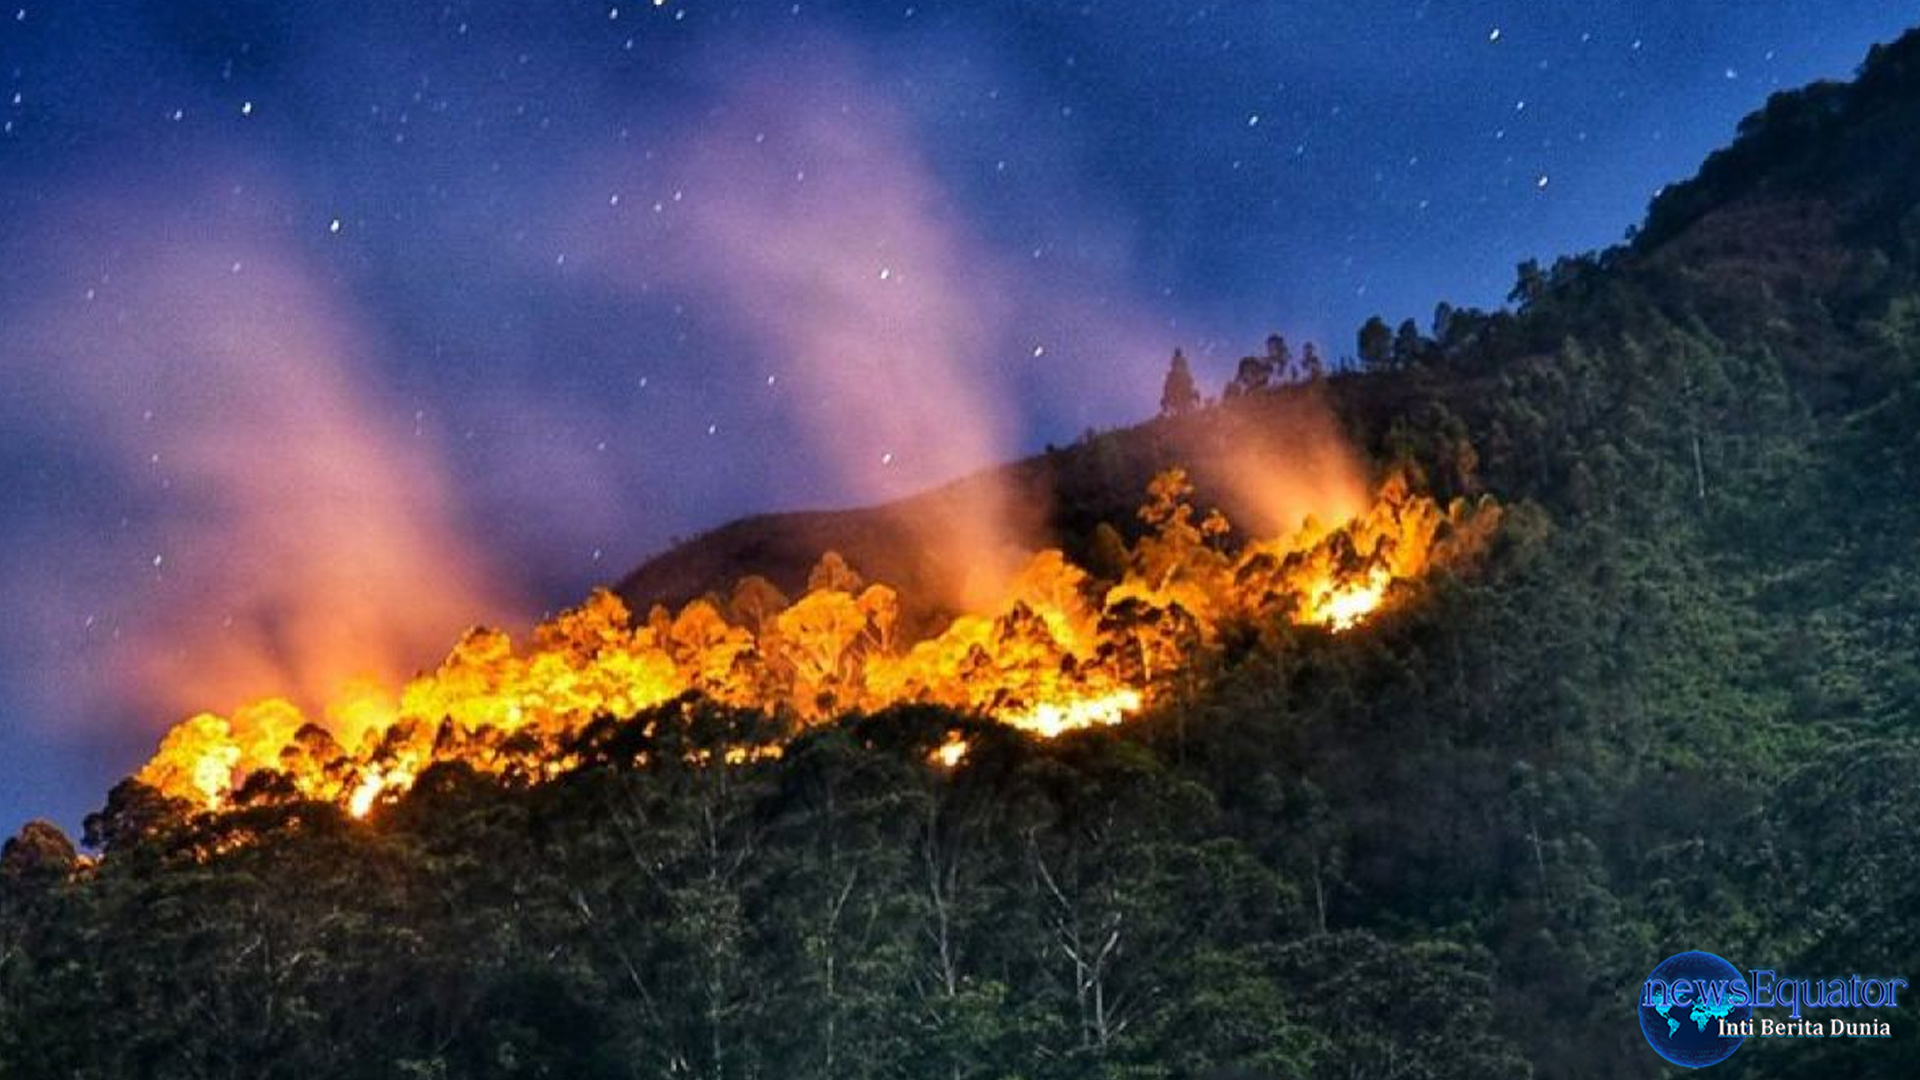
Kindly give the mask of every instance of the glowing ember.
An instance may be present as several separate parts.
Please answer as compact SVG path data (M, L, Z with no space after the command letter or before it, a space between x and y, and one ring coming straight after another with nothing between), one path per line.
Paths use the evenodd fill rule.
M964 759L969 749L969 743L956 732L949 732L946 741L929 755L929 761L948 769L956 768Z
M1290 534L1227 551L1228 524L1216 512L1196 519L1184 473L1172 469L1155 480L1140 516L1149 531L1127 550L1119 580L1098 581L1055 549L1039 553L1010 581L998 603L955 619L933 638L898 641L901 601L891 587L865 583L835 555L824 557L808 593L791 602L764 579L748 578L725 601L698 599L675 613L659 607L638 620L614 594L602 590L535 629L524 648L491 628L470 630L440 665L392 694L371 686L353 686L314 723L284 699L264 699L224 717L199 713L172 729L137 779L199 808L220 810L251 773L277 770L306 798L333 802L360 818L440 760L533 780L555 777L572 765L566 744L596 718L630 716L691 691L728 705L762 709L805 723L906 702L934 703L988 717L1037 737L1118 724L1162 698L1174 676L1219 645L1221 625L1290 622L1346 632L1391 602L1432 563L1469 556L1499 520L1497 506L1439 505L1390 476L1365 510L1328 526L1309 517ZM741 765L780 757L778 744L743 744L691 754L695 765ZM948 769L963 761L969 745L954 732L928 759Z
M740 765L752 762L777 760L783 756L783 748L778 745L760 745L752 746L741 745L727 747L723 754L723 761L729 765ZM699 756L694 759L700 764L708 764L708 757Z

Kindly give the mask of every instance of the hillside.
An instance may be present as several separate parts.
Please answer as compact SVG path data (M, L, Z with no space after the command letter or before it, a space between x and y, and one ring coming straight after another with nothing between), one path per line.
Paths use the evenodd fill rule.
M1920 158L1920 47L1907 38L1875 50L1858 83L1821 83L1780 94L1742 123L1735 144L1710 156L1697 176L1664 188L1626 245L1592 256L1523 269L1513 299L1550 308L1527 321L1467 318L1459 328L1432 327L1451 347L1429 340L1427 366L1446 369L1455 382L1447 396L1466 399L1484 387L1459 380L1462 366L1503 359L1516 350L1556 351L1561 335L1609 337L1633 325L1625 284L1674 322L1696 320L1727 340L1778 351L1803 401L1824 410L1873 369L1857 362L1868 323L1907 285L1920 252L1920 216L1907 181ZM1193 469L1201 500L1236 515L1229 486L1209 469L1221 447L1246 438L1281 433L1302 418L1296 390L1184 422L1164 419L1114 431L952 485L1006 485L1021 505L1043 507L1026 540L1073 545L1101 519L1131 529L1131 507L1155 471L1177 463ZM762 574L784 589L799 589L820 551L837 550L881 580L910 582L924 576L902 521L938 517L966 499L944 489L895 504L853 510L759 516L730 523L650 559L621 579L616 589L637 609L721 591L744 574ZM1338 375L1330 390L1356 427L1373 433L1406 408L1405 389L1373 381L1358 394Z
M1802 402L1823 414L1861 394L1872 399L1887 387L1855 385L1877 373L1858 354L1874 347L1872 322L1908 286L1920 252L1920 214L1905 179L1920 160L1920 137L1920 47L1905 39L1875 50L1858 83L1821 83L1780 94L1742 123L1735 144L1710 156L1697 176L1664 188L1626 245L1591 256L1523 267L1513 298L1532 319L1468 312L1456 327L1433 326L1422 368L1447 371L1449 399L1469 399L1489 388L1470 378L1523 352L1553 353L1567 336L1612 339L1652 312L1677 324L1695 323L1731 344L1775 351ZM759 516L727 524L650 559L621 579L616 590L638 610L725 589L744 574L761 574L788 591L800 589L819 552L837 550L878 579L911 584L928 576L903 522L939 518L967 501L958 489L1004 484L1020 505L1045 509L1024 523L1030 544L1057 542L1074 551L1100 520L1133 531L1131 508L1153 474L1172 464L1193 470L1201 502L1243 516L1214 466L1222 448L1250 438L1279 439L1304 416L1298 386L1198 418L1158 420L1112 431L896 504L853 510ZM1320 391L1337 403L1350 431L1374 439L1408 408L1409 388L1336 376Z
M0 856L0 1074L9 1077L855 1077L1056 1080L1232 1077L1621 1080L1658 1074L1634 1007L1641 981L1661 959L1691 948L1798 975L1920 975L1920 398L1920 31L1870 56L1858 81L1781 94L1693 179L1666 190L1629 244L1520 271L1509 311L1446 311L1361 369L1111 433L888 508L750 519L716 530L637 569L620 587L634 609L724 591L745 573L797 594L822 549L903 590L943 579L950 554L905 543L983 483L1048 509L1022 526L1093 566L1112 524L1137 558L1150 531L1132 515L1150 478L1167 463L1194 469L1198 501L1254 528L1224 464L1249 443L1281 458L1324 416L1356 446L1370 476L1403 475L1439 499L1490 494L1504 510L1476 558L1434 567L1371 618L1342 632L1275 618L1204 634L1164 611L1138 616L1186 643L1179 666L1146 666L1154 703L1123 724L1042 740L963 709L910 703L805 723L691 695L586 725L544 772L441 759L361 820L266 770L210 813L130 779L87 824L95 864L49 826L29 826ZM1890 1039L1756 1040L1719 1067L1731 1078L1910 1077L1920 1070L1920 1027L1907 1008L1879 1011ZM512 763L527 737L482 747ZM936 753L959 738L966 754L949 768Z
M1315 445L1328 422L1328 402L1348 397L1345 376L1324 385L1296 385L1200 415L1167 418L1090 436L1033 458L989 470L900 502L857 509L764 515L732 522L678 545L642 564L619 581L614 590L638 613L658 604L677 606L703 594L725 595L743 576L761 575L792 596L804 591L808 573L824 552L835 551L866 577L896 586L903 597L938 597L952 565L982 556L941 544L939 530L926 528L980 504L986 491L996 493L1015 509L1016 534L1008 540L1030 550L1057 544L1085 565L1094 528L1105 522L1130 539L1142 531L1135 511L1153 476L1170 467L1181 466L1192 476L1197 504L1222 508L1229 519L1269 533L1282 523L1265 520L1234 483L1229 468L1237 453L1254 451L1260 464L1279 472L1323 451Z

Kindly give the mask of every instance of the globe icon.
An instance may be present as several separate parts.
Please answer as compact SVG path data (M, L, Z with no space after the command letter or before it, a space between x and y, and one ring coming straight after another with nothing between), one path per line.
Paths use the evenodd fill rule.
M1650 1045L1667 1061L1688 1068L1706 1067L1723 1061L1743 1044L1744 1036L1726 1037L1720 1033L1721 1020L1730 1025L1748 1021L1753 1013L1749 997L1736 1007L1730 994L1733 987L1747 985L1739 971L1727 961L1711 953L1693 951L1677 954L1660 963L1648 976L1638 998L1641 1029ZM1689 985L1684 1004L1674 1004L1670 988L1682 982Z

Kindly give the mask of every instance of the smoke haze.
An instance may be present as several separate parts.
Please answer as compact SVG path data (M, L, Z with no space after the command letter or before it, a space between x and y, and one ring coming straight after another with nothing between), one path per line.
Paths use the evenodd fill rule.
M279 237L272 212L239 213L232 228L212 232L120 188L63 205L65 225L38 255L51 288L10 348L15 433L55 443L139 510L108 525L71 493L62 494L25 539L13 633L29 654L25 670L42 720L63 723L140 715L156 730L184 713L278 693L315 708L354 678L393 680L435 660L468 621L509 611L467 542L437 452L378 393L373 351L349 309ZM112 252L111 273L90 264L98 252Z
M612 140L557 127L541 155L504 156L485 140L450 151L432 83L370 112L378 140L342 123L313 156L286 155L277 141L313 137L282 101L228 102L224 85L162 115L167 142L136 124L24 182L27 211L0 223L10 265L0 268L1 476L19 511L0 527L12 616L0 630L5 715L107 783L181 715L283 694L317 717L345 683L396 682L439 659L469 624L523 625L679 537L752 511L859 504L904 496L1149 409L1170 346L1209 338L1148 302L1128 217L1098 203L1071 151L1045 132L1017 132L1000 163L939 134L941 115L995 123L971 102L1041 92L990 45L959 31L883 60L828 32L755 50L716 45L681 61L668 84L578 87L581 114L623 118ZM909 518L932 591L957 608L991 599L1016 550L1041 546L1045 497L972 482ZM0 782L65 804L91 799L27 769L25 752L0 772ZM447 77L490 87L500 58L459 54ZM972 211L996 187L1012 213L992 223ZM925 65L960 55L941 80L916 82Z
M589 273L637 298L661 289L727 315L757 354L773 358L776 380L791 380L783 418L832 471L851 502L875 502L926 489L1021 452L1022 400L1047 351L1022 339L1014 328L1044 324L1061 336L1124 334L1136 321L1097 311L1071 288L1046 287L959 221L952 195L936 179L906 117L869 90L876 77L842 49L820 42L804 68L766 73L737 82L724 79L701 123L636 160L611 161L576 199L569 229ZM924 550L956 571L946 590L956 603L983 601L1020 552L1044 541L1036 531L1044 509L990 484L971 482L915 524ZM650 205L623 204L599 192L635 188L635 177L656 174L655 188L673 193ZM1111 385L1081 367L1077 372L1087 397L1104 397ZM1135 355L1151 355L1152 347L1135 342Z

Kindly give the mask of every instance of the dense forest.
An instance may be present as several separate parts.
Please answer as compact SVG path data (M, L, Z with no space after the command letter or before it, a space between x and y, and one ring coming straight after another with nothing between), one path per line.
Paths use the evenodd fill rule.
M0 1077L376 1077L1023 1078L1617 1078L1661 1073L1634 1020L1639 979L1670 953L1705 948L1748 968L1916 975L1920 942L1920 262L1920 32L1873 52L1856 81L1779 94L1693 179L1666 189L1622 247L1519 269L1510 307L1361 327L1352 366L1244 364L1216 404L1170 383L1167 418L1049 452L1062 499L1053 523L1071 553L1139 540L1129 509L1188 427L1267 424L1301 394L1321 395L1378 471L1402 470L1440 498L1495 496L1504 508L1496 535L1472 564L1432 570L1414 598L1345 633L1283 624L1221 642L1155 707L1124 725L1044 740L957 710L914 704L807 725L776 759L718 763L783 719L692 695L587 727L562 774L528 783L443 763L364 819L265 782L234 807L208 814L128 780L86 824L85 855L53 825L29 824L0 856ZM1720 1067L1728 1077L1908 1077L1920 1072L1920 1024L1898 1009L1891 1040L1755 1040ZM937 768L927 754L958 730L969 744L958 768Z

